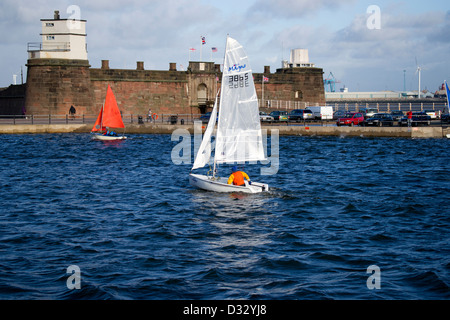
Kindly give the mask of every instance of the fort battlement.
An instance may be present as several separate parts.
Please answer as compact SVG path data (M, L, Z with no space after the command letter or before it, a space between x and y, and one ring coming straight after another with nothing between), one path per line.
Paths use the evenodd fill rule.
M97 114L104 101L108 85L112 86L120 111L126 114L147 114L150 108L154 113L169 114L197 114L206 112L211 108L220 85L221 77L220 65L210 62L201 62L190 61L187 71L177 70L176 63L170 62L168 70L145 70L144 62L138 61L135 69L110 69L108 60L103 60L100 68L91 68L87 56L86 31L86 20L77 20L78 28L73 30L66 19L61 19L57 10L53 19L41 19L42 29L42 43L33 43L28 45L29 58L28 63L25 103L26 114L31 115L48 114L63 115L68 113L71 106L75 107L77 114ZM288 66L272 73L267 65L262 73L254 73L256 91L262 107L270 107L268 100L303 102L311 104L325 104L325 98L322 69L313 67L298 67Z
M73 105L79 114L95 114L102 107L108 84L112 87L120 109L123 113L138 114L146 114L150 108L155 113L164 113L197 114L207 112L212 105L216 94L221 84L221 73L220 66L210 62L190 62L188 71L178 71L173 63L169 63L169 70L145 70L143 62L137 62L136 70L126 69L110 69L108 60L103 60L101 68L91 68L87 60L39 59L30 59L27 64L28 68L26 98L25 108L28 114L67 114L69 109ZM324 104L325 100L323 84L323 71L319 68L311 68L279 69L275 73L271 73L269 67L265 67L265 73L254 73L254 79L258 98L265 101L274 100L294 101ZM267 78L268 82L263 82L263 77Z

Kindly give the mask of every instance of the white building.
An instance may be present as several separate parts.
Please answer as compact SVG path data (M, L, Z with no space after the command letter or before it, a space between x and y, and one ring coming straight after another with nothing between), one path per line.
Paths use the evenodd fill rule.
M42 43L28 43L28 49L29 59L63 59L88 60L87 54L86 33L86 20L66 19L60 19L59 12L55 10L54 19L41 19L42 29Z
M315 67L315 64L309 62L309 56L308 49L292 49L290 55L290 62L286 61L283 61L282 66L284 68Z

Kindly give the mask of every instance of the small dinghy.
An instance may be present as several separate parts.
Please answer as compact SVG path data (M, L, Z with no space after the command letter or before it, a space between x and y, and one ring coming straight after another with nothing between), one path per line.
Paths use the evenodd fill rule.
M268 184L250 181L240 186L227 183L229 178L217 177L217 168L219 164L229 164L262 161L266 160L264 152L257 97L252 73L247 56L241 45L234 39L227 37L226 51L224 61L221 89L220 105L218 108L217 97L203 138L191 171L197 169L202 168L210 162L211 154L211 139L216 123L217 113L219 114L218 118L217 131L215 137L214 167L211 175L204 175L191 173L189 177L190 184L201 189L216 192L234 192L255 193L264 192L269 190Z
M108 84L107 95L106 93L105 103L100 111L97 119L91 131L92 135L92 139L105 141L124 140L127 138L124 135L120 136L116 133L109 129L116 128L125 128L120 111L117 104L116 99L110 86Z

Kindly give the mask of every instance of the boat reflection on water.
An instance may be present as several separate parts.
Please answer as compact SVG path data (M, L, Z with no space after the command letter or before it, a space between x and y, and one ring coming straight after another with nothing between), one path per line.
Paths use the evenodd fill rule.
M118 148L123 147L124 144L126 140L99 140L94 139L90 140L92 141L99 144L100 145L104 148L111 147L116 147Z
M241 200L246 198L247 196L248 198L248 194L246 194L238 192L233 192L229 194L230 198L234 200Z

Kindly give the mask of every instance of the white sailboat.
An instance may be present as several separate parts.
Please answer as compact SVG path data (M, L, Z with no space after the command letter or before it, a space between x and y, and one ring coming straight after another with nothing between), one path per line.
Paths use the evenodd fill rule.
M192 170L202 168L210 162L211 154L211 137L215 127L217 111L219 115L215 143L214 165L211 176L191 173L189 177L190 184L201 189L217 192L233 192L256 193L270 190L268 184L260 183L251 181L250 185L246 180L244 186L227 185L228 177L217 177L217 165L260 161L267 160L264 152L257 97L252 73L247 56L242 46L234 39L227 36L227 40L222 79L220 105L218 111L217 98L206 130L195 160Z

